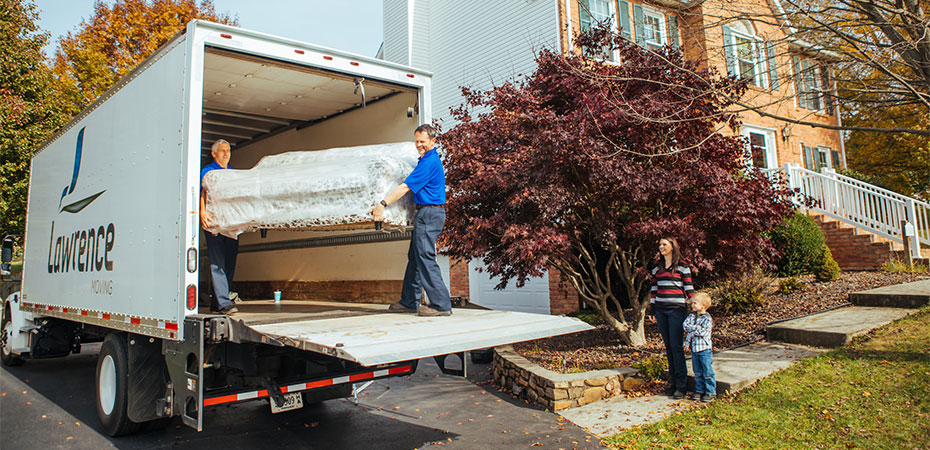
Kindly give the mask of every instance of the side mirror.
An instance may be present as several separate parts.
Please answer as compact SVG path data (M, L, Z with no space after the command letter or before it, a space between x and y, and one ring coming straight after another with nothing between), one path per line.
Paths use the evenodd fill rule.
M0 262L4 263L4 266L9 266L9 264L12 260L13 256L13 238L10 236L8 236L3 239L2 244L2 254L0 254Z

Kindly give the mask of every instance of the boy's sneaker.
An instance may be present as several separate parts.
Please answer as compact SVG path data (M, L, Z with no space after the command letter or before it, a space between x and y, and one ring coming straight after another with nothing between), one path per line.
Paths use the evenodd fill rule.
M714 401L716 399L716 395L714 394L705 394L701 396L701 401L705 403L709 403Z
M674 393L671 396L672 399L677 399L675 400L682 399L685 397L685 392L676 389Z
M672 396L677 389L673 386L670 386L664 390L664 394L667 396Z
M700 401L705 394L704 393L694 392L689 395L687 399L695 401Z

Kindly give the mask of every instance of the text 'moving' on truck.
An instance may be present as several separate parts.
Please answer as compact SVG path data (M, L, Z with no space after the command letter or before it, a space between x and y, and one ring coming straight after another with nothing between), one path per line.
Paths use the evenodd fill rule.
M388 313L386 301L402 278L410 231L289 231L243 233L235 282L259 298L243 305L234 317L201 311L198 299L210 285L199 220L200 170L210 159L210 144L221 137L232 143L231 167L249 168L264 156L294 151L409 141L417 125L430 122L430 74L404 66L223 25L195 21L48 140L32 158L21 290L3 300L2 360L7 366L36 358L61 357L80 350L81 344L102 341L96 373L98 415L107 434L130 434L142 423L161 423L174 415L200 431L212 406L257 399L269 401L273 412L297 408L305 403L349 396L357 382L414 373L419 359L588 329L587 325L571 318L463 308L450 317L430 318ZM303 300L277 304L269 300L274 282L305 290Z

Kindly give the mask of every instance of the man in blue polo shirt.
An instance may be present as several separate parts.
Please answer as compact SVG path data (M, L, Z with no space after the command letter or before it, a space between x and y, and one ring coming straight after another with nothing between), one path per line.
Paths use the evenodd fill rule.
M451 300L436 260L436 241L443 228L445 221L444 205L446 200L444 171L441 160L436 149L436 130L431 125L423 124L414 131L415 145L420 155L417 166L400 185L393 190L371 210L375 221L381 221L385 207L403 197L407 192L412 191L417 210L408 255L408 259L400 301L389 306L391 312L416 312L420 316L451 316ZM425 290L431 304L427 306L420 306L421 288Z
M229 315L239 312L230 298L229 289L233 278L238 251L238 240L223 235L210 233L204 230L209 256L213 289L215 298L211 304L211 311ZM203 189L203 178L209 171L227 169L231 154L230 144L225 139L219 139L212 145L211 152L214 162L204 167L201 171L200 178L201 182L200 215L201 224L204 229L208 228L212 219L206 211L206 193Z

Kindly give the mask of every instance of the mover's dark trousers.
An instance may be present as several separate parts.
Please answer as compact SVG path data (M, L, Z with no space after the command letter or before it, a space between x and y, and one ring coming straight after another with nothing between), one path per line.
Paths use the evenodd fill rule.
M443 280L436 258L436 241L443 228L445 221L445 210L441 207L422 207L416 213L408 255L408 262L404 278L400 303L407 308L417 309L421 296L421 288L425 291L433 309L444 311L451 311L451 302L448 290Z
M669 378L670 384L680 391L685 392L687 379L687 371L683 347L683 340L684 336L683 323L686 317L686 309L682 308L667 310L655 308L655 317L666 348L666 354L668 362Z
M206 236L214 295L214 299L211 305L212 310L218 311L233 304L229 297L230 288L234 275L239 243L237 239L232 239L222 235L214 235L207 231L202 231Z

